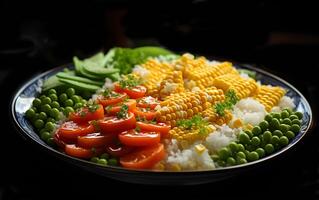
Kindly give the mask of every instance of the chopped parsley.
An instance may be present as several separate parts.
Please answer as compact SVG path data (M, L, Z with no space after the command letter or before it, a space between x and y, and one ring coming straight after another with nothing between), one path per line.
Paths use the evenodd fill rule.
M239 101L239 99L236 94L234 90L229 90L225 95L225 100L222 102L215 104L214 107L215 111L218 115L223 116L225 115L225 110L231 110L235 104Z
M105 89L101 94L105 97L109 98L114 97L118 97L119 95L119 94L109 89Z
M186 129L191 129L193 127L198 127L198 128L208 125L208 122L203 119L200 115L196 115L194 116L190 119L186 119L178 120L176 124L177 126L181 126L185 128Z
M136 87L136 86L141 84L141 80L135 76L131 74L124 76L123 77L119 82L119 86L122 88L127 88L132 89L130 88Z
M140 126L136 126L135 131L137 132L141 132L141 130Z
M91 123L89 124L93 125L96 131L100 131L100 127L97 121L95 120L93 120L89 122Z
M124 104L121 108L119 112L117 114L117 118L122 119L123 118L127 118L128 114L128 106Z

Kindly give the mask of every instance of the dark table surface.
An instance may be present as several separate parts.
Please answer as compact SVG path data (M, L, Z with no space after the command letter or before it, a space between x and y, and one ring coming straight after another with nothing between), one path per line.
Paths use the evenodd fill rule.
M35 74L50 68L66 61L66 60L51 62L20 57L9 60L6 56L6 61L2 67L0 73L2 115L0 137L0 150L1 154L0 169L0 199L41 199L45 198L56 199L60 197L81 198L111 198L112 194L121 195L117 189L121 188L128 194L143 196L145 191L150 192L159 197L163 198L172 192L177 195L186 195L190 197L204 197L209 195L213 196L235 197L239 195L247 197L257 197L261 194L265 197L293 197L300 194L308 199L314 199L319 197L319 144L318 129L314 128L299 144L288 153L278 159L236 177L215 183L191 186L153 186L124 183L99 176L70 165L43 152L20 137L13 128L9 114L10 101L17 88ZM295 85L306 97L310 101L315 115L317 110L318 92L318 81L314 72L318 64L312 54L305 54L305 51L313 52L313 48L297 48L293 50L289 47L277 47L258 54L251 62L257 62ZM289 52L278 57L278 52L289 51Z

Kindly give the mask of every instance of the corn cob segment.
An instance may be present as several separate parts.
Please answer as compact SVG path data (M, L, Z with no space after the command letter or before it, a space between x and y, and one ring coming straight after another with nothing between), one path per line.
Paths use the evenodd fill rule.
M186 129L183 127L175 127L169 131L170 137L179 141L183 143L182 144L186 142L189 144L197 140L201 140L205 139L208 135L208 134L214 130L214 127L212 126L207 126L206 129L205 133L202 133L200 129L201 128L194 127L190 129Z
M229 90L234 90L238 98L241 99L251 96L252 96L256 93L258 88L257 84L255 80L250 78L244 78L238 75L232 74L225 74L227 75L220 76L215 79L213 85L218 88L224 90L222 91L227 92Z
M223 116L218 115L212 108L208 108L202 112L202 117L209 122L214 123L218 125L227 124L231 121L233 116L232 115L230 111L226 110L225 111L225 115Z
M166 77L161 83L159 89L159 99L163 99L168 96L175 93L180 93L185 91L184 84L183 76L181 71L176 71L169 73Z
M255 99L265 106L265 109L269 112L274 106L278 104L280 99L285 95L285 91L283 88L276 86L277 87L263 85L259 87L258 92L254 97L254 99Z
M191 92L177 93L167 97L166 100L161 102L161 109L158 110L156 117L157 121L162 122L169 123L173 128L176 124L176 121L180 119L187 119L192 117L197 114L199 114L204 110L211 107L215 103L223 101L225 98L223 91L214 87L211 87L206 89L195 92Z

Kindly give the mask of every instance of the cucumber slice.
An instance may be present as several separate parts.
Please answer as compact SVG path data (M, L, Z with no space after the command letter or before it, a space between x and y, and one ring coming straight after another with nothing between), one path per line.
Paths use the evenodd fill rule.
M72 80L80 82L94 85L101 86L104 84L102 81L95 81L90 79L77 76L68 74L63 72L59 72L56 76L59 78L65 79Z
M99 86L89 84L76 81L72 80L64 79L65 78L60 78L59 81L70 86L70 87L74 87L74 88L79 90L82 91L86 91L93 92L93 93L97 90L101 88L102 87L97 87Z

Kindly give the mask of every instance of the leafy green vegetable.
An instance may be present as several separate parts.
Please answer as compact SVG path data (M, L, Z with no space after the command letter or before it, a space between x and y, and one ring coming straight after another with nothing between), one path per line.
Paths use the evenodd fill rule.
M234 90L230 90L225 94L225 98L224 102L218 103L214 106L215 111L218 115L223 116L225 115L225 110L231 110L236 103L237 103L239 99L236 94Z

